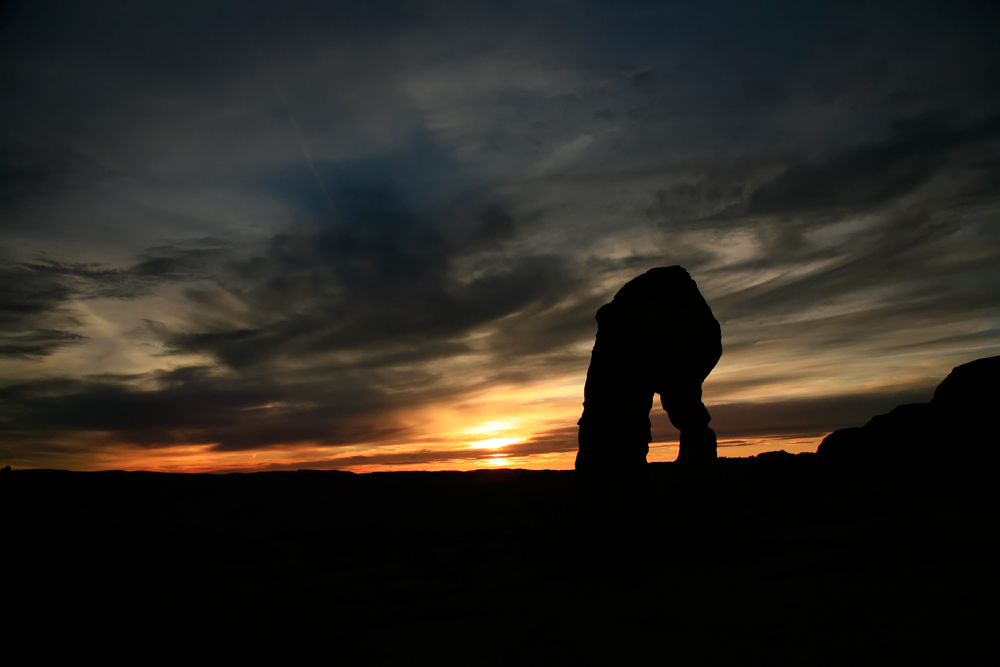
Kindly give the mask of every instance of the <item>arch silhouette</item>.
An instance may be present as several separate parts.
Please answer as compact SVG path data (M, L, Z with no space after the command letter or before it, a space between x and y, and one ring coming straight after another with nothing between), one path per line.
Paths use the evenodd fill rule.
M687 271L679 266L653 268L624 285L610 302L597 311L598 330L586 379L584 409L579 422L579 448L575 465L579 474L598 480L614 476L627 479L644 474L651 435L649 416L654 394L658 394L672 424L680 430L679 463L690 465L707 464L716 459L716 433L708 426L712 418L702 401L702 384L722 356L721 327Z

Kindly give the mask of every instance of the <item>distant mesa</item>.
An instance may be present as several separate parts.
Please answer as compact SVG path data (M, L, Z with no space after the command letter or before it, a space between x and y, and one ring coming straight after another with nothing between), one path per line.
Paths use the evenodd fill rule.
M874 416L865 426L841 429L830 434L821 443L818 452L822 458L830 461L886 463L905 460L916 465L948 460L970 461L996 457L1000 447L1000 426L996 422L995 412L1000 403L1000 356L976 360L956 367L938 386L930 403L901 404L886 414Z

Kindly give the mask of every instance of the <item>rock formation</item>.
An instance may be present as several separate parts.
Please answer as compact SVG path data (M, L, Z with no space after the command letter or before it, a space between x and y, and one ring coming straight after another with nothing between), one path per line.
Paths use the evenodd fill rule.
M993 412L1000 403L1000 356L976 360L956 367L938 386L930 402L897 406L887 414L875 416L865 426L842 429L827 435L817 451L825 460L857 463L864 462L883 464L905 460L911 465L949 460L973 461L978 458L995 458L1000 447Z
M717 363L722 353L720 326L694 281L681 266L653 268L623 286L611 301L597 311L598 331L586 380L584 410L579 423L579 449L575 468L582 474L605 478L619 473L626 478L644 471L651 435L649 416L654 393L658 393L671 421L681 432L679 461L694 463L714 460L716 456L716 436L708 425L711 418L702 401L702 383Z

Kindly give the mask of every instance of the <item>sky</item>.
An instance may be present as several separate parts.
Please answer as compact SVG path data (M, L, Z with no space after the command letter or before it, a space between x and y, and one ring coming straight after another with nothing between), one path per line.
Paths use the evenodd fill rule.
M1000 352L1000 6L990 2L545 2L272 1L64 2L5 2L0 10L0 464L23 468L213 471L336 468L354 471L499 467L571 468L597 309L627 281L653 267L680 264L690 272L722 325L724 354L704 388L723 456L748 456L767 450L814 451L823 436L903 403L925 401L953 366ZM677 434L656 402L650 461L676 458Z

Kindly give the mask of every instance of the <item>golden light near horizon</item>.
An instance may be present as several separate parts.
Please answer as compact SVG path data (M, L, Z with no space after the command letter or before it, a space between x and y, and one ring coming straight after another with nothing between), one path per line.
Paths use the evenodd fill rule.
M463 430L464 433L473 434L489 434L506 431L513 429L520 425L521 421L513 418L503 418L485 421L475 426L470 427Z
M483 461L484 464L491 467L501 467L508 466L512 464L512 459L505 458L501 455L497 455L494 457L488 458Z
M468 447L472 449L497 449L524 441L525 437L499 437L499 435L518 428L521 424L518 420L511 418L500 418L502 419L487 420L477 425L464 429L463 433L471 435L480 435L495 436L467 442Z
M497 449L511 444L515 444L523 441L523 438L491 438L471 443L470 444L470 448L475 449Z

